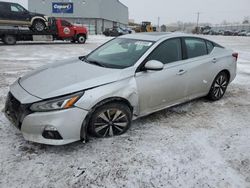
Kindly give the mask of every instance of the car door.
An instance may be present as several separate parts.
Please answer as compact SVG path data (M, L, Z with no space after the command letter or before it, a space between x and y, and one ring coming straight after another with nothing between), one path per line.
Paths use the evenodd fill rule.
M8 15L8 8L7 3L3 2L0 2L0 23L5 23Z
M184 61L188 66L187 70L188 80L189 81L188 86L187 95L189 99L191 99L202 96L206 95L209 91L211 83L213 79L214 71L214 64L216 60L213 56L210 55L210 53L213 49L213 43L209 42L204 39L192 37L185 37L187 38L183 38L184 42L183 44L186 46L186 53L188 59Z
M145 71L139 69L135 76L137 87L139 99L139 105L140 115L145 115L151 112L161 109L165 107L185 101L185 98L187 87L186 65L182 61L182 51L181 42L180 38L175 38L173 39L169 39L163 42L145 59L144 63L145 63L151 60L156 60L162 62L164 66L163 70L159 71Z
M9 11L8 20L9 20L11 21L9 22L17 25L30 25L31 16L30 15L28 11L24 9L21 5L14 3L10 3L9 6Z
M71 38L76 35L75 34L74 28L72 24L65 20L61 20L60 22L62 23L60 24L58 29L59 35L60 37L65 38Z

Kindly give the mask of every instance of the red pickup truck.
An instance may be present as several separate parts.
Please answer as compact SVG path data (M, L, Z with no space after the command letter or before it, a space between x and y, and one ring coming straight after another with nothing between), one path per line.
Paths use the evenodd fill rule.
M62 19L49 18L49 21L47 29L42 32L39 32L33 31L28 28L17 27L9 26L0 26L0 38L4 43L8 45L12 45L16 44L16 41L42 41L63 40L69 40L74 43L79 43L83 44L85 43L88 36L88 31L86 27L73 25L67 21Z

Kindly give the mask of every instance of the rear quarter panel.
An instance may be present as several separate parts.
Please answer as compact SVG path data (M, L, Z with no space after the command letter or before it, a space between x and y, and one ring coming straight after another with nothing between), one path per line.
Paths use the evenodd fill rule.
M237 64L236 59L232 56L233 52L233 50L224 48L220 48L216 47L215 48L211 54L211 55L217 59L216 65L214 69L214 79L217 75L217 74L223 70L225 70L229 71L230 75L230 82L231 82L235 79L237 70Z

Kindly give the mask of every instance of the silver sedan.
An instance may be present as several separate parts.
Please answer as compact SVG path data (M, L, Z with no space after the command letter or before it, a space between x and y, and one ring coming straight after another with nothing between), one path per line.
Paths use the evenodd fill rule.
M86 141L89 135L100 137L109 137L123 134L129 129L132 120L175 105L197 98L205 96L214 101L222 98L226 91L228 84L235 79L238 54L211 41L196 36L172 33L142 33L122 36L109 41L86 56L81 57L45 66L19 79L11 86L6 102L5 113L8 118L22 133L25 139L35 142L53 145L61 145L80 140Z

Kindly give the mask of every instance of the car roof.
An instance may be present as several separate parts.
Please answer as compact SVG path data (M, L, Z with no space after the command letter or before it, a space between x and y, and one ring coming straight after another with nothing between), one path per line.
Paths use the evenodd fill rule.
M145 33L140 33L124 35L119 38L124 38L133 39L142 40L155 41L155 42L165 38L168 39L166 38L183 37L196 37L200 38L198 36L185 34L184 33L174 32L170 33L172 32L143 32Z

